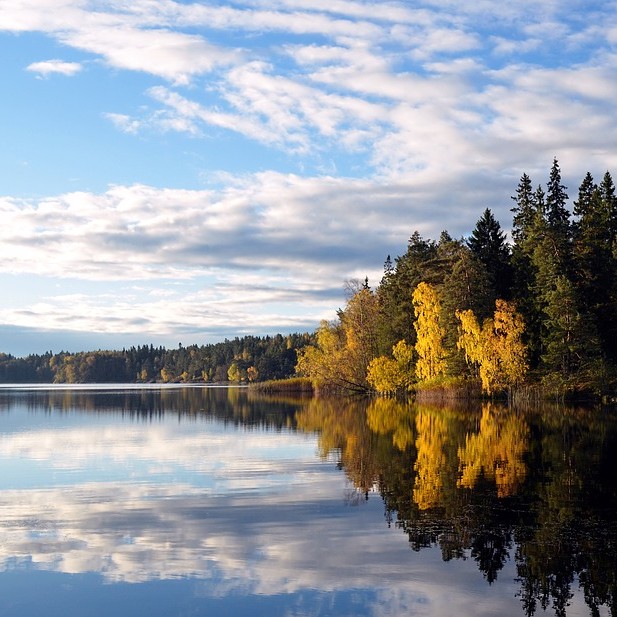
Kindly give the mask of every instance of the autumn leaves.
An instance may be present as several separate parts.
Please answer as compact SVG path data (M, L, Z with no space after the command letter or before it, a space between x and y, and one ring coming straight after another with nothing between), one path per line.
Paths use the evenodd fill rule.
M493 317L485 319L481 326L473 310L455 311L459 325L459 337L455 347L464 353L468 368L468 377L481 379L483 393L490 395L505 391L523 381L527 370L526 348L522 340L524 326L522 318L512 303L498 299ZM429 383L447 375L448 351L445 346L445 330L442 325L443 312L438 289L422 281L414 290L412 297L415 314L414 324L416 335L415 353L417 358L413 369L415 381ZM410 386L412 379L410 373L413 349L403 340L393 347L392 358L381 356L370 362L366 379L377 392L388 394Z

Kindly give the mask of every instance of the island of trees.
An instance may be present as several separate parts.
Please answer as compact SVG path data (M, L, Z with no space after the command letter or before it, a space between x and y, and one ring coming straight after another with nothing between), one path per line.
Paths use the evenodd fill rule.
M521 177L513 198L511 243L488 207L467 239L455 239L445 230L437 241L423 238L417 231L410 236L406 253L393 260L386 258L383 277L375 290L366 281L351 283L347 303L335 322L322 322L315 335L316 343L299 350L297 370L322 390L375 391L385 394L413 391L456 395L565 396L615 396L617 368L617 199L611 174L607 171L598 185L588 172L581 183L571 214L567 206L569 199L558 162L554 159L546 187L534 186L527 173Z

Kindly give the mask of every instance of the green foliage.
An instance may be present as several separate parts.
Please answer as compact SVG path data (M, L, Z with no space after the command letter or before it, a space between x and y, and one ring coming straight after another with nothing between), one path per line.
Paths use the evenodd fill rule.
M526 327L518 335L518 349L526 349L524 365L528 367L527 377L567 393L615 392L617 385L611 377L616 374L617 356L617 196L610 173L606 172L600 185L596 186L590 173L584 177L574 209L574 222L567 207L567 187L563 184L558 160L554 158L545 192L539 184L535 190L528 174L522 175L514 197L511 247L506 244L505 235L489 209L485 209L465 244L443 232L437 242L423 239L417 231L411 237L405 254L393 260L387 259L383 278L376 292L380 309L378 345L381 356L370 368L371 381L383 391L390 391L402 377L388 350L399 340L404 339L419 352L415 370L420 378L436 380L424 367L431 343L439 339L441 346L440 362L446 364L442 376L472 378L480 370L469 366L459 346L457 312L472 311L480 324L491 316L496 300L512 300ZM432 321L439 326L419 336L416 328L418 313L410 299L422 284L430 285L439 296L439 316ZM519 383L519 375L506 380L506 384ZM494 340L499 349L500 336Z
M121 383L165 381L170 382L227 382L229 368L234 363L243 378L264 380L285 378L294 374L297 351L313 341L313 334L292 334L261 337L248 336L210 345L182 347L168 349L146 345L117 351L97 351L72 354L62 352L55 354L33 355L23 359L0 354L0 383Z

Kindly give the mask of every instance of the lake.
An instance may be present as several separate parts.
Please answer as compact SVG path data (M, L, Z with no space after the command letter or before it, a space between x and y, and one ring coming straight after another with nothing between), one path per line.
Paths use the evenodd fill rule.
M56 387L0 387L0 616L214 616L438 616L617 615L617 421L609 411L549 407L516 411L490 404L462 407L441 407L385 400L359 401L263 398L243 388L158 386Z

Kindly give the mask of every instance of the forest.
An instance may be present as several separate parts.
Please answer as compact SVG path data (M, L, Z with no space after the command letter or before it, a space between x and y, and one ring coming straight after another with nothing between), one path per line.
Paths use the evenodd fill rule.
M294 373L297 350L313 340L310 334L293 334L284 336L279 334L265 337L248 336L206 345L194 345L172 349L145 345L117 351L94 351L75 353L59 352L18 358L5 354L0 354L0 383L138 383L161 382L251 382L261 380L281 379Z
M334 322L322 322L315 335L315 343L298 351L298 373L311 379L318 390L372 391L387 395L409 392L462 396L559 397L603 397L614 400L617 369L617 199L611 174L607 171L598 185L589 172L582 180L571 213L559 163L555 157L545 189L523 173L512 199L512 224L510 241L489 208L485 209L468 238L455 239L445 230L436 241L412 233L405 254L385 261L383 277L374 290L367 280L349 282L347 302Z

